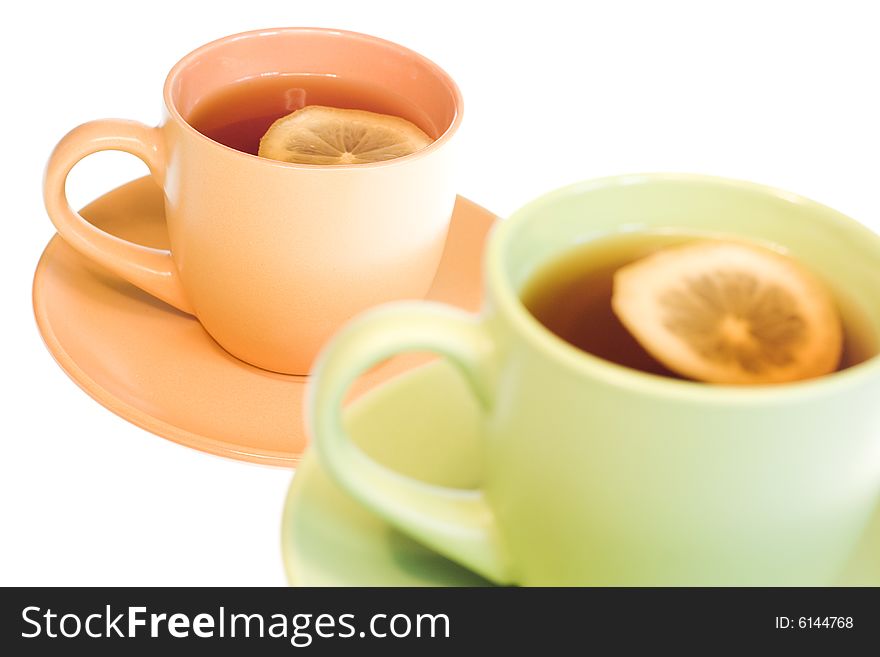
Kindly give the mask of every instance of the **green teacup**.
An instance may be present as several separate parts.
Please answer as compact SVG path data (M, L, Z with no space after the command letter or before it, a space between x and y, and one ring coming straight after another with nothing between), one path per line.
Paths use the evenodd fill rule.
M362 503L420 541L496 582L529 585L823 585L831 582L857 542L880 493L880 356L814 381L763 387L715 386L660 377L621 367L576 349L544 328L523 306L517 294L537 269L576 245L620 231L665 227L687 232L713 231L777 243L822 277L861 312L874 344L880 343L880 238L854 221L805 198L753 184L689 175L638 175L587 182L558 190L526 206L497 228L487 249L485 310L477 317L429 303L397 304L371 311L346 327L325 350L315 370L310 399L311 430L323 463L335 479ZM481 490L451 490L411 480L372 461L347 439L339 410L349 387L360 373L396 352L434 350L456 363L485 409L485 477Z

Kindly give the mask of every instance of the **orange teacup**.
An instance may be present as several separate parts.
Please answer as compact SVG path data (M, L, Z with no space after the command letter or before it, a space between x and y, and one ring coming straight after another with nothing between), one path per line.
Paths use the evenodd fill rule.
M283 373L305 374L322 344L343 323L366 308L390 300L422 297L429 289L443 249L455 197L452 175L452 138L461 122L462 100L454 81L435 64L413 51L378 38L344 31L306 28L286 28L248 32L214 41L185 56L169 73L164 88L164 117L158 128L119 119L98 120L78 126L62 139L48 161L43 194L49 215L61 235L76 249L140 288L199 319L210 335L231 354L256 366ZM435 141L422 151L382 163L327 166L293 164L264 159L222 145L201 134L187 122L195 107L220 89L249 77L286 74L335 76L357 83L387 88L407 98L428 118ZM68 205L64 185L70 169L86 155L107 149L127 151L142 158L163 190L171 251L153 249L114 237L91 225Z

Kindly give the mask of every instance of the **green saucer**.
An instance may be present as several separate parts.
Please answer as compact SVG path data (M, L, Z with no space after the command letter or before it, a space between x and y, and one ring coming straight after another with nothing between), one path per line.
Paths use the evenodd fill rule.
M370 512L343 492L323 471L313 450L309 450L294 478L285 505L282 529L282 549L288 582L298 586L486 586L487 581L415 542ZM347 413L347 424L353 438L370 456L398 471L430 483L466 488L478 485L482 468L482 452L479 439L480 413L457 372L445 362L438 362L400 376L360 398ZM839 579L841 585L880 586L880 507L863 540Z

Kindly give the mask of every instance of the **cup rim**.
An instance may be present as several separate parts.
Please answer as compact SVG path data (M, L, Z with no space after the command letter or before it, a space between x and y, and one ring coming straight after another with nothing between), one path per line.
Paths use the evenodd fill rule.
M312 27L277 27L251 30L221 37L199 46L182 57L170 70L163 85L163 100L169 117L199 139L235 155L271 166L293 169L318 170L356 170L382 168L398 166L426 156L443 146L457 132L463 117L463 100L459 87L451 76L435 62L415 51L391 41L363 33L332 28ZM172 98L172 86L177 77L185 67L207 53L233 41L272 35L281 33L294 34L312 33L363 41L392 48L402 55L415 58L444 81L454 100L454 116L445 131L426 147L411 154L379 162L325 165L293 163L273 160L237 150L211 139L194 128L181 114Z
M618 175L582 181L556 189L527 203L498 225L487 247L486 272L488 289L500 313L508 318L513 327L544 354L567 369L601 380L609 385L668 399L697 400L718 404L768 404L819 396L860 384L880 374L880 354L875 354L868 360L843 370L809 380L780 384L754 385L708 385L702 382L675 379L640 371L615 363L581 350L555 335L545 327L527 310L505 272L505 253L509 242L522 226L533 221L535 211L560 199L608 187L655 182L693 182L727 186L774 196L787 201L822 211L828 221L845 230L858 232L863 239L873 241L880 254L880 236L853 219L827 206L800 195L758 183L700 174L682 173L643 173Z

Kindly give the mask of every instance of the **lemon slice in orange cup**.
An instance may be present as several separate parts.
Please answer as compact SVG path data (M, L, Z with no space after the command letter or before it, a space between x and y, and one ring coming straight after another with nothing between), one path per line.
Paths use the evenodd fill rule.
M386 161L414 153L428 146L433 140L413 123L399 117L360 110L344 109L313 105L307 106L281 118L273 123L260 141L258 156L292 163L322 165L364 164Z

